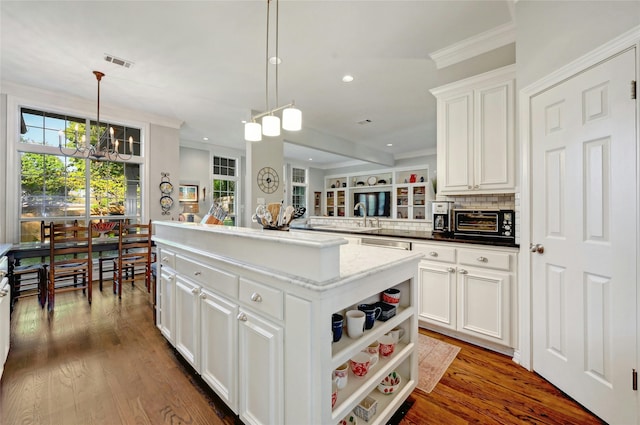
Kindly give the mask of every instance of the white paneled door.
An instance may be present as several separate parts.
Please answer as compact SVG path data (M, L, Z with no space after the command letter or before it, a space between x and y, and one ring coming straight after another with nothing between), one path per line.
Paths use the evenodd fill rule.
M532 263L533 369L606 421L613 424L637 423L637 391L632 390L632 377L636 364L637 327L636 323L638 196L635 116L637 102L630 94L631 81L635 79L636 49L631 49L583 72L533 97L531 105L532 139Z

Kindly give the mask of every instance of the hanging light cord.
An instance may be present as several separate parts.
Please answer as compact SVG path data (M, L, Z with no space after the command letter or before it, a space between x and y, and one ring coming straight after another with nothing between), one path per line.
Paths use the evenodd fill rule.
M269 111L269 32L270 10L270 4L271 0L267 0L266 29L266 34L265 57L265 97L266 111Z

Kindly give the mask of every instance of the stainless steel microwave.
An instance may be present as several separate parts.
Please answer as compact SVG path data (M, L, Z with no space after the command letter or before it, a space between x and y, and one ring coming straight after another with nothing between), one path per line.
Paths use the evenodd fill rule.
M515 214L513 210L482 210L460 209L454 209L452 223L454 237L491 238L497 238L507 240L515 240Z

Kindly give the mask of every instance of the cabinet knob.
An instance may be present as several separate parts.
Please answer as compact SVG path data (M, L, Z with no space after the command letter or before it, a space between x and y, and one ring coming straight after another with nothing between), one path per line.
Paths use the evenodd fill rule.
M191 291L192 294L198 294L199 292L199 288L193 288Z
M449 273L453 273L455 272L455 268L451 267L447 268L447 270Z
M429 252L429 255L432 257L438 257L438 253L434 251L430 251L432 252Z
M473 189L474 188L475 189L479 189L479 185L474 185Z
M241 312L240 312L237 317L237 319L241 321L245 321L245 323L248 319L248 318L245 313Z
M461 274L468 274L468 271L464 269L460 269L459 272Z
M262 302L262 298L260 294L254 292L251 296L251 301L258 302Z
M487 261L488 263L488 259L485 257L481 256L477 258L477 261L486 263Z
M194 271L194 276L199 276L203 273L200 271L196 271L195 273Z
M206 294L202 292L200 294L200 298L204 300L205 299L207 298Z
M470 185L468 185L468 189L472 189L473 187Z

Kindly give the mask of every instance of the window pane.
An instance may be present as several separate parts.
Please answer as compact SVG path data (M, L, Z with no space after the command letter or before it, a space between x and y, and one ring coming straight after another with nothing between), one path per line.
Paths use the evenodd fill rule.
M120 218L124 214L134 222L139 222L141 214L141 195L140 164L105 161L93 161L88 159L36 153L22 152L20 168L21 187L20 241L33 241L39 238L40 220L62 222L76 218L82 222L89 222L91 214L99 217L110 215ZM20 137L21 143L55 146L63 143L69 153L83 144L82 139L86 132L87 123L91 123L91 140L95 143L98 137L96 123L85 119L24 108L21 110L28 132ZM114 145L118 139L118 152L129 156L132 149L135 155L140 154L141 129L114 124L114 138L107 140ZM101 131L106 132L110 125L101 122ZM134 143L128 143L131 136Z
M306 175L306 171L305 169L293 168L292 171L292 182L295 183L299 183L303 184L305 183Z

